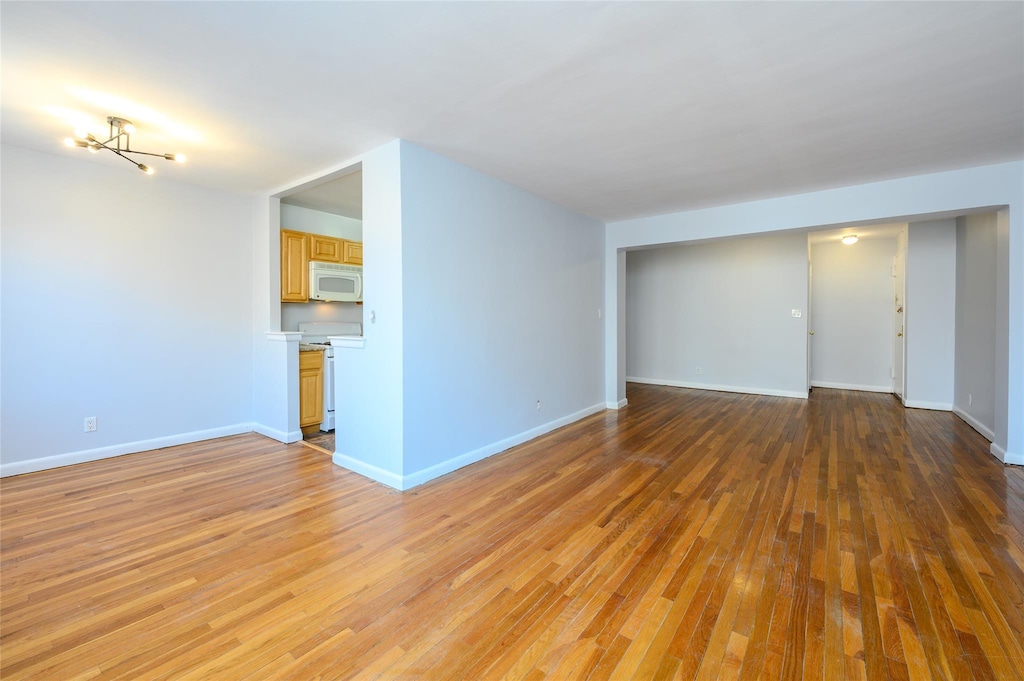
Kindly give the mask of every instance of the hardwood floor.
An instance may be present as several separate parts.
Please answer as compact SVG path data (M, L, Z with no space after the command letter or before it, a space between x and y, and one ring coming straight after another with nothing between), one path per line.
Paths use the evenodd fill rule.
M2 521L0 667L3 679L606 679L1021 679L1024 669L1024 470L1004 467L987 453L987 442L949 413L903 410L887 395L816 389L810 401L630 385L629 408L599 414L401 495L346 471L312 448L245 435L4 479L0 484Z
M333 430L325 433L318 431L316 433L303 437L303 441L316 447L327 453L333 454L335 450L335 434Z

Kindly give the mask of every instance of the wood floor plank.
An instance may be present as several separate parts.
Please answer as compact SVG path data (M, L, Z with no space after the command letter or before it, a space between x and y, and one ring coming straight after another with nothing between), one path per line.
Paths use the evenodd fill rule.
M593 416L407 492L397 493L335 466L321 452L301 444L285 445L252 434L169 448L0 480L0 675L4 679L511 679L923 679L1024 679L1024 470L998 464L982 437L949 413L906 410L889 395L816 389L807 401L629 384L629 407Z

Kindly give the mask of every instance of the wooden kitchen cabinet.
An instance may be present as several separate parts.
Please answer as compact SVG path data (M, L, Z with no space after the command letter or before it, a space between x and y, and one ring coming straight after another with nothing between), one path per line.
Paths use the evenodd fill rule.
M281 302L309 302L309 273L308 269L310 261L321 261L361 266L363 262L362 255L362 243L333 237L285 229L281 229Z
M344 245L350 243L339 238L314 234L308 234L309 250L309 260L322 261L337 263L343 263L343 257Z
M300 428L316 426L323 421L324 371L324 353L320 351L305 351L299 353L299 389L300 411Z
M307 302L309 298L308 245L310 235L305 233L281 229L281 302Z
M343 242L343 257L342 261L344 264L357 265L363 265L362 242L346 241Z

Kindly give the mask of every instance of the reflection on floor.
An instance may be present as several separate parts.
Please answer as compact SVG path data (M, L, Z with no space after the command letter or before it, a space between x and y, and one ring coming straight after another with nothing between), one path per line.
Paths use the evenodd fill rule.
M333 430L329 432L318 432L304 436L303 440L306 443L322 449L329 453L335 452L335 435Z

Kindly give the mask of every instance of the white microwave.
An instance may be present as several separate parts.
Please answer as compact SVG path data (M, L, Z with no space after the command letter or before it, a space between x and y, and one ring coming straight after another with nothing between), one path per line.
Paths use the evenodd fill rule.
M362 282L362 267L358 266L336 264L311 260L309 264L309 287L311 300L342 302L356 302L362 300L363 287Z

